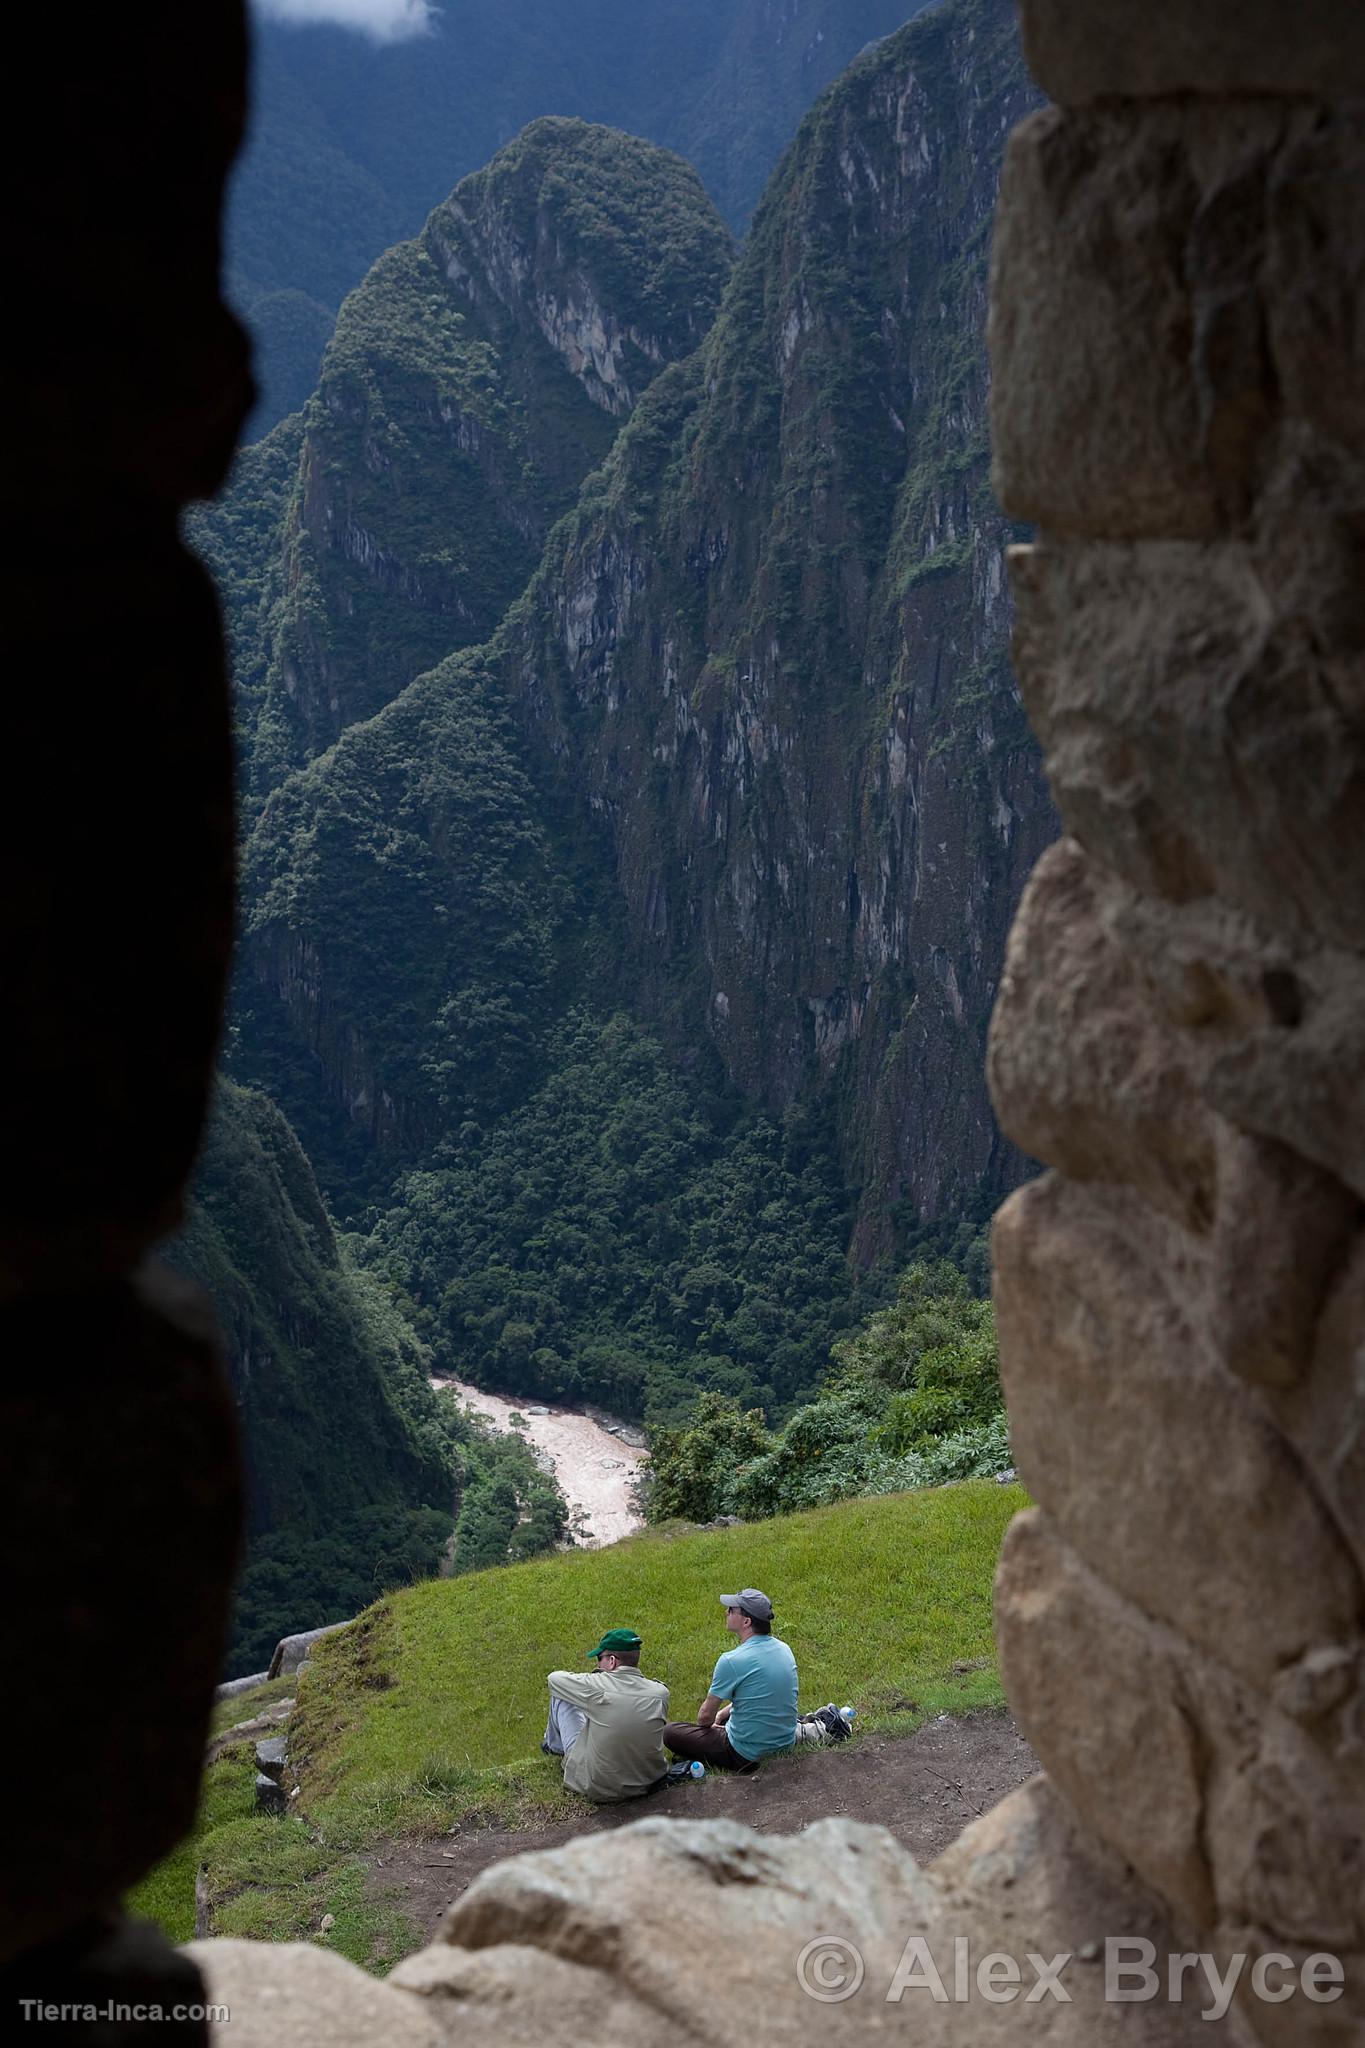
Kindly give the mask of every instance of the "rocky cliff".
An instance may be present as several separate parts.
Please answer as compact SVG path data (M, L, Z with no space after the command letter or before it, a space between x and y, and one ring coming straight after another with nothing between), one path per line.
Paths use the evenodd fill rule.
M1036 98L1020 67L1011 9L990 0L939 9L878 46L820 101L767 193L716 326L702 354L655 387L503 637L502 672L530 747L604 826L641 975L640 1003L672 1031L707 1032L743 1090L777 1107L812 1091L835 1090L847 1177L864 1190L856 1250L864 1261L887 1247L892 1204L933 1218L1019 1173L996 1133L981 1077L985 1030L1012 906L1053 821L1008 666L1003 551L1011 533L989 493L983 347L986 248L1004 133Z
M1007 666L1003 551L1011 533L988 492L983 341L986 242L1005 131L1032 103L1005 0L958 0L879 44L819 102L776 176L704 347L658 375L489 646L436 669L279 794L256 831L249 860L251 1001L276 1008L270 1085L291 1088L290 1112L306 1120L324 1095L400 1166L453 1126L432 1077L469 1072L534 1043L541 1015L578 989L621 997L684 1058L712 1052L741 1092L776 1112L817 1097L832 1104L844 1179L862 1192L853 1251L868 1264L908 1227L986 1202L1021 1171L993 1125L981 1075L985 1031L1012 905L1053 820ZM504 876L492 892L511 922L474 918L488 1003L464 1004L468 974L448 942L470 902L469 805L453 788L481 778L488 743L469 738L469 721L490 728L509 765L495 802L544 925L528 946ZM559 329L532 268L503 259L477 180L427 234L474 304L530 300L546 345ZM603 407L651 360L628 294L615 328L579 322L568 360ZM495 1008L500 961L513 973L506 1026ZM406 618L401 590L379 583L387 618ZM476 278L464 215L483 221ZM430 504L440 501L437 445Z
M604 122L678 152L695 166L724 217L737 232L746 225L769 174L811 102L872 39L897 29L925 0L651 0L648 6L625 10L614 0L582 0L573 9L548 9L542 0L442 0L425 33L382 45L340 28L281 25L256 11L252 133L234 185L228 225L230 295L252 330L262 396L252 426L259 433L309 396L337 306L385 248L415 231L454 180L484 164L509 137L546 112Z
M252 751L252 787L259 793L394 697L411 679L454 648L487 639L532 572L552 522L570 507L585 472L606 454L617 425L662 364L693 351L710 325L730 260L729 237L692 170L679 159L638 140L578 121L540 120L458 187L416 240L390 249L345 303L305 415L296 479L284 523L277 601L268 628L268 661Z

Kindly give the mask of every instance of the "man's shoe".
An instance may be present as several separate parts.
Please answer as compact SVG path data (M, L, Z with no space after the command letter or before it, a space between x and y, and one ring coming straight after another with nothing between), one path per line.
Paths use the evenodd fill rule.
M558 1753L553 1751L547 1741L542 1740L540 1747L543 1754L549 1756Z

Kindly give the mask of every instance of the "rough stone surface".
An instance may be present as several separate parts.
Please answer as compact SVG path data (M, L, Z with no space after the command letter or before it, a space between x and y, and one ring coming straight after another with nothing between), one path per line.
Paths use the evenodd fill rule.
M1015 131L997 217L991 322L995 483L1005 509L1040 526L1038 542L1013 550L1016 673L1069 839L1045 857L1025 893L992 1026L989 1077L1004 1129L1059 1171L1021 1191L997 1217L993 1245L1002 1366L1016 1459L1041 1510L1012 1525L998 1572L997 1629L1011 1705L1082 1826L1130 1861L1210 1955L1333 1952L1357 1973L1365 1932L1365 580L1362 570L1365 493L1365 123L1344 97L1365 78L1365 13L1342 5L1023 0L1026 46L1042 83L1065 103ZM1365 2036L1365 1988L1357 1974L1339 2006L1273 2005L1240 1990L1237 2011L1267 2048L1341 2048Z
M222 1683L215 1688L214 1698L217 1703L262 1686L267 1680L268 1674L265 1670Z
M1295 948L1257 928L1244 914L1209 896L1179 905L1129 891L1110 893L1106 916L1114 938L1151 989L1165 1017L1198 1038L1206 1099L1229 1122L1281 1144L1318 1165L1365 1199L1365 959L1337 947ZM1026 1066L1035 1055L1023 1046L1015 1056ZM1105 1114L1104 1105L1096 1102L1088 1113Z
M1365 1232L1358 1233L1325 1300L1312 1345L1307 1375L1291 1389L1267 1389L1263 1398L1276 1421L1316 1479L1355 1558L1358 1569L1365 1578Z
M14 1955L117 1899L192 1823L237 1542L240 1502L234 1457L235 1413L203 1301L184 1281L153 1267L132 1281L16 1301L3 1310L3 1355L32 1369L11 1376L0 1398L0 1436L6 1467L0 1501L12 1641L42 1645L45 1744L60 1766L11 1782L6 1809L6 1856L0 1878L0 1956ZM63 1371L48 1370L54 1330L62 1333ZM102 1679L117 1674L116 1712Z
M1322 1497L1286 1439L1204 1342L1200 1311L1207 1265L1194 1242L1129 1194L1079 1187L1051 1174L1019 1191L996 1216L993 1251L1002 1364L1015 1456L1025 1484L1093 1569L1147 1612L1190 1635L1228 1668L1263 1686L1314 1642L1353 1635L1365 1614L1365 1585Z
M1219 94L1262 93L1274 95L1365 93L1365 17L1353 0L1297 0L1292 7L1275 0L1111 0L1019 0L1026 57L1033 75L1055 101L1072 106L1111 96L1133 97L1182 93Z
M797 1837L761 1837L733 1822L643 1821L601 1840L511 1859L481 1876L449 1914L443 1940L398 1966L389 1984L428 1998L450 2044L526 2046L591 2037L610 2043L684 2044L729 2037L738 2011L763 2043L906 2041L928 2048L1029 2039L1092 2048L1105 2022L1102 1973L1075 1952L1118 1928L1167 1949L1175 1937L1159 1906L1124 1866L1083 1836L1044 1780L1034 1779L967 1831L932 1872L923 1872L883 1829L840 1820L819 1821ZM956 1937L967 1940L971 1969L994 1949L1019 1956L1022 1976L1016 1999L993 2005L971 1990L965 2003L953 2003ZM1197 2038L1202 2025L1192 2000L1133 2013L1134 2042L1166 2046ZM1035 1980L1025 1957L1030 1950L1047 1957L1068 1954L1063 1980L1071 2001L1025 1999ZM811 1942L825 1955L825 1989L851 1987L839 1998L816 1998L800 1986L798 1960ZM905 1962L899 1997L887 1998L910 1938L925 1945ZM930 1965L946 1990L941 2003L927 1986ZM862 1982L839 1978L857 1952ZM1247 2038L1235 2023L1222 2037L1226 2048ZM807 1955L808 1980L820 1986L817 1957Z
M1063 840L1045 854L1034 870L1014 925L991 1030L987 1071L997 1112L1017 1143L1033 1156L1049 1159L1074 1177L1136 1187L1154 1204L1197 1232L1208 1229L1214 1211L1216 1174L1214 1120L1201 1098L1204 1060L1167 1016L1111 929L1107 912L1114 881L1098 874L1075 841Z
M995 490L1007 512L1050 529L1112 539L1209 537L1245 521L1269 466L1302 442L1321 449L1320 429L1358 418L1361 371L1357 253L1361 231L1361 123L1358 110L1252 99L1224 105L1187 98L1150 105L1116 102L1082 114L1040 113L1016 128L1009 147L995 229L990 333L994 373L991 408ZM1332 460L1353 470L1360 451L1336 448ZM1321 472L1312 478L1310 503L1324 491Z
M281 1639L273 1653L267 1675L268 1680L297 1673L307 1661L313 1645L324 1637L350 1625L349 1622L340 1622L297 1633Z
M1181 904L1214 893L1291 946L1360 947L1360 907L1365 901L1365 747L1365 716L1340 685L1350 666L1339 651L1309 643L1303 625L1304 590L1281 572L1267 543L1074 543L1015 551L1010 559L1019 604L1014 656L1030 719L1042 742L1054 797L1070 832L1146 894ZM1322 567L1317 596L1328 605L1361 568L1334 555Z
M418 1999L375 1979L345 1959L309 1944L210 1938L188 1943L182 1953L198 1964L206 1981L208 2001L229 2007L231 2022L215 2025L210 2036L217 2048L344 2048L437 2048L442 2036L433 2013Z
M1360 1202L1344 1184L1285 1145L1219 1123L1218 1222L1212 1243L1206 1313L1209 1339L1230 1370L1249 1382L1270 1386L1294 1386L1304 1377L1329 1286L1342 1266L1360 1211Z
M258 1770L268 1777L277 1779L281 1776L287 1757L287 1739L283 1735L258 1739L255 1745L255 1758Z
M997 1621L1003 1665L1012 1700L1053 1776L1077 1814L1199 1928L1227 1922L1259 1926L1307 1951L1357 1948L1365 1938L1365 1754L1340 1718L1341 1688L1324 1688L1307 1722L1292 1718L1189 1642L1113 1592L1060 1537L1044 1512L1018 1517L1007 1535L997 1586ZM1320 1661L1337 1646L1325 1645L1313 1655Z

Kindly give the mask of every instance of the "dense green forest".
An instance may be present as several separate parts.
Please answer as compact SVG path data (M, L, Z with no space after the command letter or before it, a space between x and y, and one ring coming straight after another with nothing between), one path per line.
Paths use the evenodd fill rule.
M415 1319L452 1370L485 1384L561 1401L590 1400L653 1422L675 1418L700 1390L712 1387L778 1413L816 1384L834 1332L854 1316L862 1289L842 1252L849 1221L847 1201L817 1109L800 1106L779 1120L753 1114L713 1066L709 1077L679 1074L656 1043L622 1014L601 1020L578 1008L551 1033L544 1052L547 1077L522 1105L488 1127L463 1125L439 1161L404 1178L362 1254L421 1305Z
M332 1227L307 1160L281 1114L265 1096L223 1079L216 1092L186 1228L165 1255L211 1294L226 1342L242 1423L248 1486L247 1560L239 1585L228 1663L234 1672L261 1668L281 1634L349 1617L389 1586L436 1574L449 1550L455 1570L470 1569L553 1546L565 1530L565 1505L524 1444L488 1429L430 1386L431 1354L404 1319L390 1292L356 1264Z
M702 1394L684 1423L652 1432L647 1507L651 1520L709 1520L728 1513L755 1520L848 1498L1001 1473L1011 1465L992 1303L973 1294L967 1274L948 1260L915 1263L903 1274L893 1300L835 1343L816 1397L771 1432L761 1412L718 1390ZM984 1237L968 1248L967 1264L979 1273L987 1258Z

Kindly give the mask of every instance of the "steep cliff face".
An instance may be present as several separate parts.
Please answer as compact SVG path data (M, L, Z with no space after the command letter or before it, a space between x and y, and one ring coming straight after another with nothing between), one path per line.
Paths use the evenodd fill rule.
M772 169L812 100L869 41L896 29L924 0L654 0L632 10L613 0L582 0L570 10L547 7L544 0L442 0L429 34L382 46L340 28L282 26L256 14L252 133L234 186L229 222L230 292L252 331L263 394L253 425L260 433L309 394L337 305L386 247L413 233L455 179L485 163L505 139L548 111L604 122L678 152L695 166L725 219L738 231L745 225Z
M689 165L643 142L577 121L541 120L507 146L485 170L463 181L417 239L388 251L344 305L304 422L296 484L284 527L279 597L269 626L269 664L253 749L252 784L258 796L454 648L486 640L532 571L548 531L660 365L693 350L709 326L730 261L728 236Z
M877 46L817 105L774 181L706 344L657 376L488 647L444 662L278 794L255 833L248 862L250 998L285 1009L269 1072L324 1167L322 1097L396 1169L460 1123L511 1100L489 1077L519 1072L563 996L611 989L683 1056L709 1045L743 1094L777 1111L817 1097L831 1101L845 1181L862 1192L852 1249L868 1265L907 1227L982 1206L1021 1171L992 1122L982 1079L984 1036L1012 907L1053 818L1007 664L1003 550L1011 534L988 493L983 338L987 233L1004 134L1030 103L1008 0L957 0ZM601 408L652 365L643 295L618 286L616 323L582 323L572 266L502 232L481 180L468 180L427 238L472 305L516 305ZM470 808L493 803L524 899L512 906L512 869L486 883ZM481 891L514 911L501 931L473 906ZM525 213L503 168L490 182L515 218ZM433 508L439 499L440 455L420 488ZM403 617L402 593L385 586L385 618ZM495 791L470 794L496 758Z
M638 962L644 1011L686 1031L703 1024L743 1090L779 1107L813 1089L838 1091L844 1163L863 1193L856 1248L864 1260L886 1246L892 1204L934 1217L1018 1171L996 1134L981 1076L984 1036L1012 906L1053 821L1007 665L1003 549L1010 534L988 491L983 344L986 244L1004 134L1032 102L1006 0L967 0L924 17L865 57L816 107L767 195L707 348L655 386L502 639L502 669L530 745L605 825Z

